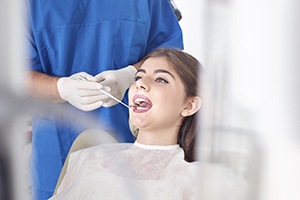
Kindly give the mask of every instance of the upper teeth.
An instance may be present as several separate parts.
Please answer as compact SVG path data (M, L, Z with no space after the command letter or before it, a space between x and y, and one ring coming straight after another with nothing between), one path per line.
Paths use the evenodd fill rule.
M136 100L135 98L135 103L139 105L144 102L147 103L147 101L146 100L141 98L137 98Z

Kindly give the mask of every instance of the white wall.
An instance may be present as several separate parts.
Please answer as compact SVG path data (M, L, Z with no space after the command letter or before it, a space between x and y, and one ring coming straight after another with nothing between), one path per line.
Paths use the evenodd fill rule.
M203 50L203 46L205 46L203 39L205 32L202 27L204 26L205 21L203 17L205 13L203 13L203 1L199 0L174 0L178 8L181 12L183 17L180 21L180 25L181 25L183 31L184 47L186 51L190 53L195 57L200 60L204 59L205 52Z
M300 82L298 77L300 70L300 33L300 2L296 0L250 0L223 0L174 0L183 16L181 23L184 36L185 50L199 59L206 69L206 78L204 89L209 97L206 97L206 110L210 115L209 125L216 126L224 126L252 131L260 137L263 150L259 156L263 156L263 165L261 169L261 187L260 200L278 200L283 199L296 200L300 199L300 193L298 189L300 184L300 130L299 126L300 108Z

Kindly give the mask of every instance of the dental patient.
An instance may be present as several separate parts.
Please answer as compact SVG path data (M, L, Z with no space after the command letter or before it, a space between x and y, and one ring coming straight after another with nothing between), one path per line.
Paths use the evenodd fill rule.
M63 199L86 199L90 200L97 199L170 199L200 199L201 177L197 175L201 170L195 159L194 149L196 136L196 117L201 105L201 99L198 93L199 89L199 81L200 63L192 56L180 50L163 48L155 50L144 59L141 68L136 72L135 83L129 88L130 116L130 123L136 128L135 132L136 140L133 144L124 143L104 144L78 151L71 154L67 172L56 194L50 200Z

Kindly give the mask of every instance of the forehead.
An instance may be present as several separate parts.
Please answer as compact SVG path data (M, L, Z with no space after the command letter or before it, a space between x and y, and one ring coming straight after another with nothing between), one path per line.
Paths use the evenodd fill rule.
M170 62L169 63L165 57L152 57L154 58L149 58L141 65L141 69L145 69L148 73L149 72L153 71L157 69L161 69L169 71L175 73L174 76L176 73L174 69L174 68Z

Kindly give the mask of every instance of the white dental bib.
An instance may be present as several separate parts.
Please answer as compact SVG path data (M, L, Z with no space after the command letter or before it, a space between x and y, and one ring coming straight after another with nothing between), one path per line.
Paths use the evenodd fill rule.
M105 144L72 153L70 159L67 172L58 190L58 194L51 198L51 200L63 199L64 200L89 199L87 200L99 199L116 200L114 199L130 200L141 199L145 200L160 199L164 200L171 199L186 199L190 200L199 199L201 191L201 178L199 175L201 171L201 167L194 163L189 163L184 160L184 152L178 145L164 146L146 145L135 142L134 144Z

